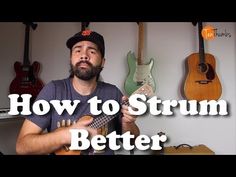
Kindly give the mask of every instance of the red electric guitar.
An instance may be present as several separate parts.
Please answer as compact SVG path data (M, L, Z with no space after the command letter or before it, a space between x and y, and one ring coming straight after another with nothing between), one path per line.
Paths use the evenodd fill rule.
M30 28L32 27L33 30L35 30L37 26L37 24L26 22L28 23L24 23L25 25L25 33L24 50L24 54L23 65L22 63L18 61L14 63L14 67L16 74L16 76L10 85L10 94L31 94L32 96L31 101L34 101L38 94L40 92L44 85L40 78L38 78L38 74L40 69L40 63L36 61L34 61L32 65L30 64L29 55L29 42Z

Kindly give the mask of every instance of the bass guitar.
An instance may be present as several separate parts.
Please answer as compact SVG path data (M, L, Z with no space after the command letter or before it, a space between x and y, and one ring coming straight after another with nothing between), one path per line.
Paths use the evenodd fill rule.
M194 53L187 57L187 66L186 64L188 71L187 76L184 85L184 91L185 97L189 100L195 100L199 101L204 100L217 100L221 97L222 89L221 84L216 72L215 71L216 64L214 56L208 53L204 53L204 41L201 33L202 31L202 22L198 22L198 26L199 46L199 53Z
M29 43L30 27L35 30L37 26L37 24L31 23L24 23L25 25L25 33L24 50L24 54L23 65L22 63L18 61L14 63L14 67L16 75L13 81L11 82L9 90L10 90L10 94L31 94L32 96L31 101L34 101L38 94L40 92L44 85L40 78L39 79L38 75L40 68L40 63L36 61L34 61L32 65L30 64L29 55Z
M150 86L151 86L153 92L155 92L156 86L156 85L151 73L154 65L154 60L152 57L150 60L147 64L144 64L143 57L144 36L144 24L143 22L139 22L138 24L139 28L138 47L138 55L137 60L134 53L130 51L127 56L129 71L128 75L125 81L124 87L126 92L129 96L134 92L144 85L147 84Z

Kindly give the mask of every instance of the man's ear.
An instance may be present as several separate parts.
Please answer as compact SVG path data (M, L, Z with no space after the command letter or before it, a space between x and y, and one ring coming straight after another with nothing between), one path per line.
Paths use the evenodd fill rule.
M103 58L102 61L101 67L104 67L105 61L107 59Z

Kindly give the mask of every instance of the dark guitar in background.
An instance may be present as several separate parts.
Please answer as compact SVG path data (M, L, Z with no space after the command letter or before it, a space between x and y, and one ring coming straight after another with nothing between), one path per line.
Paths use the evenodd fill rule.
M29 45L30 29L31 27L34 31L36 29L37 25L37 24L30 22L24 22L25 28L25 33L24 50L24 54L23 63L16 61L14 64L14 68L16 75L13 81L11 82L10 87L10 94L32 94L31 103L34 101L38 94L40 92L44 85L42 81L38 76L38 74L40 70L40 63L36 61L34 61L31 65L29 58Z
M199 101L204 100L217 100L221 97L222 89L220 81L215 70L216 66L216 62L214 57L212 54L206 53L204 51L204 41L201 33L202 31L202 22L198 22L198 26L199 46L199 53L194 53L187 57L187 69L188 71L186 79L184 85L184 91L185 97L189 100L195 100Z

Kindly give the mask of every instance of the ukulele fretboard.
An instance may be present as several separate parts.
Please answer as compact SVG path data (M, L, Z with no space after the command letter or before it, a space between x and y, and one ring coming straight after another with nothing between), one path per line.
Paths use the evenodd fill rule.
M104 114L100 115L94 119L92 123L89 125L91 128L96 128L94 129L100 128L105 125L117 116L118 116L118 113L114 115L108 115ZM127 105L129 104L128 101L124 101L122 104L123 105Z

